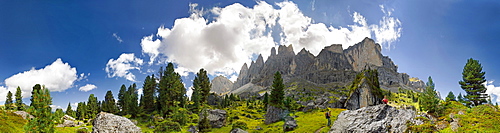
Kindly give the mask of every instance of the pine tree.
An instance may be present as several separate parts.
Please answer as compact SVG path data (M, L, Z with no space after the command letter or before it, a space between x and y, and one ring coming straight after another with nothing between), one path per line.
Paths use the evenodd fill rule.
M115 102L115 100L113 96L112 91L108 90L105 96L105 100L102 103L102 111L115 114L118 113L118 108Z
M204 110L202 116L199 117L201 117L201 121L200 119L198 127L200 132L203 133L211 132L211 128L210 121L208 119L208 115L207 110Z
M155 99L156 85L157 87L155 76L153 75L151 76L147 76L144 82L143 87L143 95L141 99L141 107L145 112L146 113L152 113L155 109Z
M124 100L125 98L126 89L127 89L125 85L123 83L119 91L118 96L118 103L119 109L121 112L121 114L125 114L122 112L126 112L123 110L126 110L125 104Z
M169 63L165 69L160 75L164 75L160 78L159 88L158 93L159 91L158 101L160 102L159 105L160 113L164 115L165 116L172 113L175 108L180 107L185 107L186 101L186 96L185 98L186 91L183 84L182 83L181 76L177 73L174 71L174 67L172 63Z
M86 116L87 110L86 111L87 106L86 106L85 102L81 102L79 103L78 104L76 112L77 118L77 119L82 120L84 120Z
M284 89L285 87L283 83L283 80L279 71L277 71L274 76L274 80L272 85L272 89L269 101L269 103L272 107L273 106L281 108L283 107L284 93Z
M473 60L475 59L469 58L463 70L462 75L463 80L458 82L460 83L462 89L466 92L465 98L467 98L470 102L472 106L477 106L487 102L486 98L488 98L487 94L485 94L486 90L486 88L483 84L486 80L484 74L485 76L485 72L482 71L482 67L478 60Z
M208 102L208 97L210 92L211 84L207 74L207 71L202 68L203 69L200 69L195 78L193 81L193 91L197 90L199 95L200 93L200 101L202 104Z
M264 107L264 109L267 109L267 105L269 104L269 94L266 92L264 95L263 101Z
M6 110L10 110L13 109L12 103L13 105L12 93L9 91L8 91L5 103L4 104Z
M17 110L24 110L22 98L21 92L22 94L22 92L19 86L18 86L16 90L15 99L16 99L16 103L15 103Z
M25 132L36 133L40 132L51 133L55 132L55 128L54 127L55 125L53 121L54 117L51 111L52 98L51 98L49 90L44 87L43 88L38 84L33 87L34 92L32 92L32 98L31 100L32 102L27 112L34 116L34 118L29 120L29 121L25 126Z
M450 91L447 96L446 99L447 103L449 101L456 101L455 96L452 91Z
M129 114L133 116L131 117L136 117L139 112L138 101L138 95L136 91L137 91L135 82L134 84L130 85L124 97L125 107L125 114Z
M94 119L94 118L97 114L99 109L97 97L94 96L94 94L90 94L88 99L87 106L87 113L88 117L86 118Z
M56 121L56 123L61 124L59 123L63 123L63 119L60 119L65 115L62 109L61 108L57 108L54 114L54 121Z
M431 77L429 75L428 81L426 84L426 88L420 97L420 109L428 111L428 113L439 113L439 104L440 100L434 88L435 86Z
M41 90L41 85L40 84L36 84L33 88L32 93L31 91L32 96L31 94L31 100L30 98L31 103L30 106L32 106L33 102L34 104L33 97L36 92L38 92L38 90Z
M72 103L68 103L68 106L66 110L66 115L68 115L74 118L76 118L76 112L72 109L71 104Z

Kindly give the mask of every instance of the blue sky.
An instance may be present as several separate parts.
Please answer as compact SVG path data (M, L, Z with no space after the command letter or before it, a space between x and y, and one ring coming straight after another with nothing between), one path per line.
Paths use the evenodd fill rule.
M174 62L182 75L187 88L192 86L193 73L204 67L213 75L224 75L234 80L243 63L248 63L260 53L266 58L270 53L270 48L282 44L293 44L296 53L304 47L315 54L325 46L335 43L343 43L345 48L367 37L373 38L384 47L383 54L389 56L399 67L399 71L426 81L428 76L432 76L438 90L443 97L451 90L457 95L462 91L458 84L462 70L468 58L478 59L486 73L488 93L500 96L500 71L495 69L500 63L497 59L500 46L497 41L500 34L500 1L465 1L458 0L430 1L363 1L359 0L349 1L315 0L311 1L142 1L134 2L112 1L22 1L0 1L0 97L19 86L28 93L35 83L43 83L51 90L55 107L66 108L68 102L75 103L87 100L89 94L95 94L101 101L106 91L111 90L116 96L120 86L137 83L140 89L146 76L157 72L158 68L168 62ZM6 99L0 98L0 103Z

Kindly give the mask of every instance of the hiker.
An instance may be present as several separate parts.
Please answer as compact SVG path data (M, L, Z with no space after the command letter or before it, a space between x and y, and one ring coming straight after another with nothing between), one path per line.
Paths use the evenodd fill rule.
M325 113L325 116L328 122L327 125L328 126L332 125L331 124L331 118L330 120L331 115L331 111L329 111Z
M382 101L385 105L386 104L388 103L388 100L386 96L385 95Z

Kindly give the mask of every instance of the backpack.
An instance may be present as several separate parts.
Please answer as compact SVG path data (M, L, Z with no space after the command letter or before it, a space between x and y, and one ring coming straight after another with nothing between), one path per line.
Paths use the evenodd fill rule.
M327 118L331 118L330 117L328 113L327 111L325 114L326 119Z

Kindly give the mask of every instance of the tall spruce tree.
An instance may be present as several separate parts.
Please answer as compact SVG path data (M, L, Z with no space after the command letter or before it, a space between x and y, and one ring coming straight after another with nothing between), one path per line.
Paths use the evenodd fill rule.
M207 72L207 71L202 68L199 71L196 75L193 81L193 93L191 99L191 101L193 101L192 109L196 114L200 108L200 106L207 103L208 101L209 92L211 87L211 84L208 77Z
M125 111L125 114L129 114L133 116L131 117L136 117L139 112L138 99L138 95L136 91L137 91L135 82L134 84L130 85L124 97L125 107L126 107L124 111Z
M462 76L463 80L458 82L460 83L462 89L466 92L465 98L469 100L471 105L473 106L477 106L487 102L488 97L485 93L487 89L483 84L486 80L484 74L485 76L485 72L482 71L482 67L478 60L473 60L475 59L470 58L467 62L463 69Z
M19 86L18 86L16 90L15 98L16 100L15 104L18 111L19 110L24 110L22 98L22 92Z
M284 91L285 87L283 83L283 80L279 71L277 71L274 76L273 85L272 83L272 88L269 101L269 105L281 108L283 108L284 95Z
M420 109L423 110L428 111L428 113L439 113L439 104L440 100L434 88L435 86L431 77L429 75L428 81L426 84L426 88L420 97L420 101L419 99L420 105Z
M144 79L143 90L143 95L141 99L141 108L143 108L144 112L150 114L148 113L152 113L155 109L155 99L156 85L157 87L155 76L153 75L151 76L147 76L145 80Z
M51 133L55 132L55 125L53 121L54 119L54 115L52 114L50 105L52 104L52 98L51 98L49 90L44 87L43 88L38 84L34 87L33 91L34 90L31 101L33 101L27 112L34 116L34 118L29 120L29 122L24 126L25 132L31 132L36 133L40 132Z
M68 105L65 113L67 114L65 115L68 115L74 118L76 118L76 112L72 109L71 104L72 103L68 103Z
M115 100L113 96L112 91L108 90L105 96L105 100L102 103L102 111L111 113L115 114L118 113L118 108L116 104Z
M450 91L447 96L445 100L448 102L449 101L456 101L455 95L454 95L452 91Z
M87 115L86 116L87 111L86 109L87 107L85 103L86 102L79 102L77 108L76 112L77 118L78 119L80 120L84 120L85 119Z
M87 106L87 113L88 117L87 118L93 119L97 114L99 109L97 97L94 96L94 94L90 94L88 99Z
M34 104L33 97L36 92L39 92L37 91L42 89L40 88L42 88L40 84L36 84L33 88L32 93L31 91L32 96L31 94L31 100L30 98L31 103L30 106L32 106L33 102Z
M4 104L5 108L5 109L9 110L13 109L13 104L12 106L13 103L12 94L9 90L6 97L6 100Z
M122 86L120 88L118 95L118 105L119 109L121 112L122 115L124 111L124 109L126 110L124 99L125 99L125 95L127 91L126 89L127 89L125 85L123 83Z
M164 115L165 116L172 113L175 108L181 107L185 107L186 99L185 95L186 91L183 84L182 83L181 76L177 73L174 71L174 67L172 63L169 63L165 69L160 75L162 75L161 80L160 78L159 88L158 92L159 92L158 100L160 103L159 105L160 113Z

